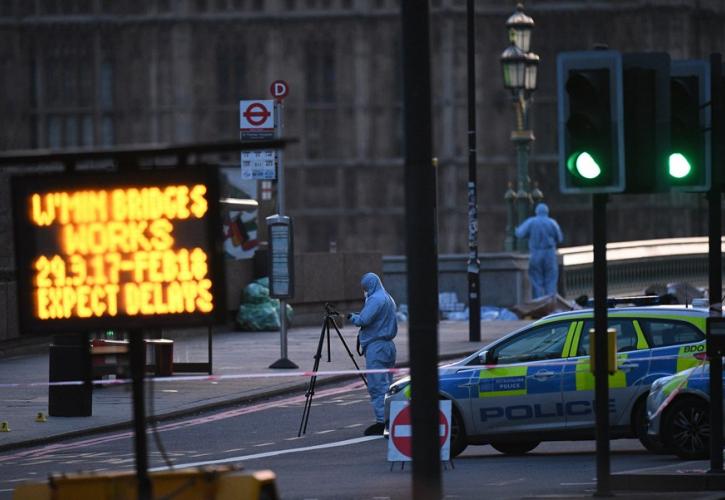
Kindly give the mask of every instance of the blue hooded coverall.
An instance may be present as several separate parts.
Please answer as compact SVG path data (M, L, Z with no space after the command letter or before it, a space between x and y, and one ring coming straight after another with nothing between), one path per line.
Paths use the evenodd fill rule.
M559 226L556 221L548 216L549 212L548 205L539 202L535 211L536 215L528 218L514 231L517 238L528 238L530 254L528 273L532 288L532 298L555 294L557 290L558 272L558 263L556 253L556 246L564 239Z
M360 327L359 336L360 345L365 356L367 369L393 368L396 360L396 347L392 340L397 334L396 306L394 301L384 288L379 277L373 273L366 273L361 280L361 284L366 296L366 300L362 310L359 314L351 314L350 319L354 325ZM384 396L392 381L392 373L372 373L367 375L368 390L377 423L384 423Z

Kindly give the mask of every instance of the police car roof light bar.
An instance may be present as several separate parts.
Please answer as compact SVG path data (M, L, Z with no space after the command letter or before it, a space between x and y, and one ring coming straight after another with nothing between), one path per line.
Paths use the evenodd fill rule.
M663 299L667 296L651 295L643 295L641 296L613 297L607 297L607 307L610 308L623 305L636 306L643 306L665 304L670 302ZM593 307L594 302L594 298L588 298L586 305L589 307Z

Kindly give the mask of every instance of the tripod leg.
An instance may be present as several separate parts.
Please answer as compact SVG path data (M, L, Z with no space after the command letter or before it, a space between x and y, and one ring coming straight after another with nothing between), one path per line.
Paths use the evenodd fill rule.
M354 365L356 370L360 371L359 366L354 358L354 356L344 339L340 331L334 323L333 324L337 334ZM359 375L367 388L367 380L364 374L360 373Z
M298 437L299 437L306 432L307 425L316 383L316 375L312 375L305 395L306 399L303 411L303 415L298 432ZM321 331L316 352L314 358L313 373L317 373L326 332L329 337L329 326L326 319Z
M302 434L306 433L307 426L312 403L312 398L314 394L314 390L316 382L316 377L312 376L310 381L306 395L306 399L305 404L303 411L303 415L297 437L301 437Z

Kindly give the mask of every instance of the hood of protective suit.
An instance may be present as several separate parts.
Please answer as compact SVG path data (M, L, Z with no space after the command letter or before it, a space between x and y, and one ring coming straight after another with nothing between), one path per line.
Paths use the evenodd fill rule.
M368 297L369 296L379 289L382 289L382 283L379 277L374 273L371 272L364 275L361 280L361 285L363 289L366 293Z
M549 212L548 206L544 203L539 203L536 208L535 212L537 216L548 216Z

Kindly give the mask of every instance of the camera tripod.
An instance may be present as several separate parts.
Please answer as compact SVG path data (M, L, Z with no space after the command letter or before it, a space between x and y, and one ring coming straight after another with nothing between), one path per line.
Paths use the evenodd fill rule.
M314 395L319 365L322 354L323 342L327 339L327 361L331 362L330 337L330 327L333 327L354 365L356 370L360 369L351 351L345 341L337 325L341 320L341 314L335 310L333 304L325 303L325 316L316 351L314 358L313 374L311 378L305 395L306 399L301 422L297 437L299 437L306 432L307 425L312 404L312 399ZM364 374L360 373L359 374L363 382L367 387L367 381Z

